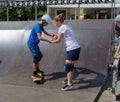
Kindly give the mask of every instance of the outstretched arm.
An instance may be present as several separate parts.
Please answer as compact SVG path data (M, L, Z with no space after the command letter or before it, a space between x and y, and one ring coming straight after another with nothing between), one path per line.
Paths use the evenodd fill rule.
M60 43L62 39L63 35L64 34L56 34L57 38L53 40L52 39L52 43Z
M55 35L47 32L47 31L44 30L43 32L45 32L43 33L49 36L54 37Z
M39 33L37 33L37 36L39 40L44 41L51 43L51 40L50 40L41 36L43 35Z

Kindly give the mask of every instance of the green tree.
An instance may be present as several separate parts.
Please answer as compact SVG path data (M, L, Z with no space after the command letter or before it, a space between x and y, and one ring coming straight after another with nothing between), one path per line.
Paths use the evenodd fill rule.
M9 14L8 12L9 17L9 21L22 21L31 20L35 20L35 7L33 6L29 6L25 7L8 7ZM0 7L0 21L6 21L7 19L7 8L5 7ZM45 12L46 14L47 8L46 6L45 6L38 6L37 9L38 13L37 11L38 18L41 17Z
M6 8L0 7L0 21L6 21L7 16L6 18L7 13L6 15L7 10L5 9Z
M40 17L47 12L47 7L45 6L38 6L38 19Z

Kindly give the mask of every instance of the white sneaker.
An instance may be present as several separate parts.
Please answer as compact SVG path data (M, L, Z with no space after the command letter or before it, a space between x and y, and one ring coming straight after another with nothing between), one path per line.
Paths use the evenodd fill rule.
M73 85L67 85L62 88L61 89L61 90L66 91L72 89L73 89Z

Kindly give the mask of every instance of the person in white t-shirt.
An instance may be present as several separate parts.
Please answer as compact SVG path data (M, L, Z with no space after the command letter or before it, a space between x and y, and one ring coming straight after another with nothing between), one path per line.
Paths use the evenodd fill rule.
M73 31L69 26L64 24L64 14L62 13L58 15L54 18L54 21L55 25L59 28L58 31L57 38L53 39L52 43L60 43L62 39L63 38L64 38L66 45L66 58L65 62L64 69L67 74L67 79L61 82L63 83L67 83L67 85L66 85L62 88L60 89L65 91L68 90L69 90L73 88L73 78L74 68L75 60L76 62L79 58L80 53L80 49L81 49L79 44L78 43L76 39Z

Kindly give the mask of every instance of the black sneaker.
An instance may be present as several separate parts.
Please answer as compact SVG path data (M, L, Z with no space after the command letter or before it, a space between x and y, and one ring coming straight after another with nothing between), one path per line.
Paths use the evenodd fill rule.
M73 85L67 85L62 88L60 89L64 91L65 91L73 89Z
M41 73L45 74L44 73L44 71L40 70L36 72Z
M62 81L63 84L67 84L67 81L69 80L66 79Z
M41 76L37 75L39 74L34 75L33 73L32 78L41 78Z

